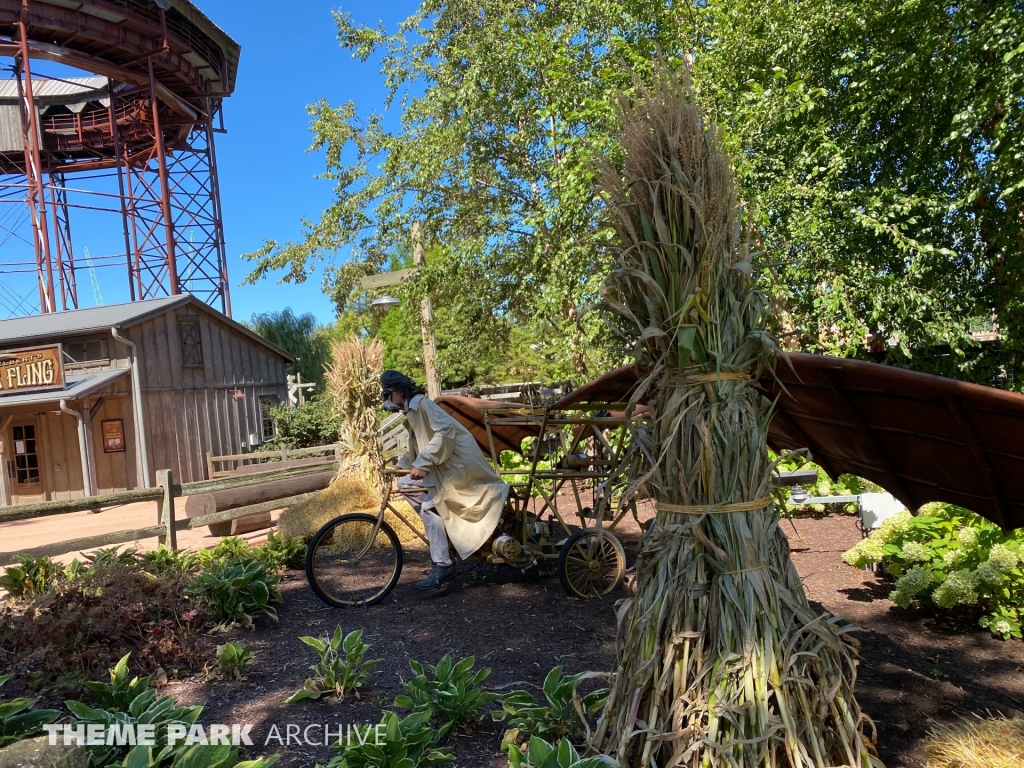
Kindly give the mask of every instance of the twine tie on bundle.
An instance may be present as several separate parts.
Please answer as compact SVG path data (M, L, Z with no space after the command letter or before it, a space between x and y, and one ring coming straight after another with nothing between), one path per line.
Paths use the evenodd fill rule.
M748 373L733 371L722 371L680 376L677 378L668 378L663 382L665 386L680 388L684 388L701 384L714 383L724 381L752 381L752 377Z
M677 505L664 502L657 502L657 510L673 514L697 515L710 514L724 514L740 512L756 511L769 505L772 499L769 495L756 500L745 502L710 504L712 505Z

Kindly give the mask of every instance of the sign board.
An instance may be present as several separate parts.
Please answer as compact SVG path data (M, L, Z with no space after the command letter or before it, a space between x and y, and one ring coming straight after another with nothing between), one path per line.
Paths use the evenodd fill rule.
M114 420L105 420L101 422L101 427L103 443L103 449L105 453L125 452L125 441L123 424L123 420L119 419Z
M62 347L58 345L0 352L0 392L31 392L63 387L65 382Z
M419 270L416 267L363 277L359 279L360 286L365 290L369 290L396 286L409 281L413 279Z

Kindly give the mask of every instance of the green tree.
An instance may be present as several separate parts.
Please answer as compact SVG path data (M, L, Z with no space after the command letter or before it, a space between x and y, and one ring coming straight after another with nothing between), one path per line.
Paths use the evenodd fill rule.
M1024 349L1024 136L1021 131L1024 79L1024 7L1014 1L932 3L903 0L825 0L811 4L785 0L731 0L703 4L688 38L697 51L695 73L703 93L715 101L718 119L728 127L745 194L757 211L767 261L778 263L776 294L788 314L787 323L806 332L802 342L807 349L846 356L866 356L870 345L879 360L985 382L1006 366L1020 382L1021 353ZM996 317L1004 338L1002 352L984 354L970 338L971 323Z
M248 327L256 333L298 358L294 370L302 375L303 380L316 383L316 392L323 392L324 371L323 365L330 360L330 341L325 329L318 326L316 318L313 314L296 315L290 307L281 311L253 315Z
M592 318L580 319L581 310L595 300L603 272L598 221L599 202L592 189L591 159L615 148L610 133L615 96L630 83L628 68L645 69L655 49L673 50L680 10L669 4L591 0L526 4L507 0L477 2L428 0L393 33L356 24L348 13L335 13L341 44L364 62L377 56L389 93L384 109L400 111L400 124L391 131L380 114L362 115L352 102L335 109L324 100L312 105L314 148L326 152L326 177L335 183L336 200L316 223L305 221L302 239L282 244L272 241L248 257L256 266L247 279L251 283L278 268L287 268L286 280L301 281L326 260L326 287L344 313L356 278L382 269L399 249L408 247L409 223L415 218L423 220L432 253L423 279L409 289L413 296L429 291L437 307L445 307L463 323L452 325L452 345L507 343L512 326L533 324L555 343L564 366L582 374L594 366L588 359L602 326ZM353 257L341 265L334 262L337 253L349 247Z

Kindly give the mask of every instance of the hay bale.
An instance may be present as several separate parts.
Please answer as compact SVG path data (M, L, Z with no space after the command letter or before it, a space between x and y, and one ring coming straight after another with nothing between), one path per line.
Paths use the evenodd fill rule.
M964 722L958 725L942 725L932 730L924 742L927 758L927 768L1016 768L1024 764L1024 720L999 717L990 719Z
M382 499L364 479L354 476L343 476L336 479L325 489L312 498L283 510L279 522L279 532L284 539L300 538L307 541L328 521L339 515L358 512L377 516ZM385 512L385 520L394 530L403 543L418 538L390 510ZM418 516L403 498L391 501L407 520L416 525L419 531L424 532Z

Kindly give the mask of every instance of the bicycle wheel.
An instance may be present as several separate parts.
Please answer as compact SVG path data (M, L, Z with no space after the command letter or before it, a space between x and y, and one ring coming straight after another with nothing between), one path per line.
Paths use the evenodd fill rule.
M573 534L562 547L558 559L558 578L568 596L585 598L607 595L617 588L625 572L626 561L623 547L616 537L608 531L601 533L594 529L584 529Z
M369 514L355 513L340 516L326 523L314 536L307 550L306 563L306 575L311 588L325 602L335 607L368 606L378 603L386 597L399 581L403 563L403 553L399 539L391 527L382 521L371 546L367 546L378 518Z

